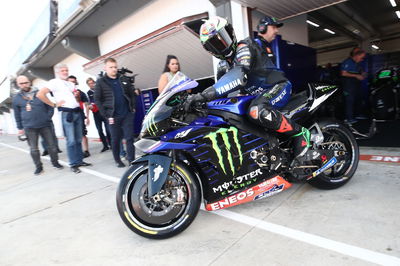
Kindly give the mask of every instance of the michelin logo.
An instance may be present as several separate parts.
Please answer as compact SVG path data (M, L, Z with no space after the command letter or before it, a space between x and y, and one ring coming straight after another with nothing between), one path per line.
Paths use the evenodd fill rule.
M241 85L241 80L239 79L235 79L237 80L232 81L227 84L222 86L223 87L216 88L218 95L221 95Z

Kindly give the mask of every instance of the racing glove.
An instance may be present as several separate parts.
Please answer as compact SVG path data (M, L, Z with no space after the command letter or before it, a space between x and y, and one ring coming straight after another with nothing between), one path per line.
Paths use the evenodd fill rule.
M189 95L186 100L184 104L184 110L187 112L191 110L191 107L198 103L204 103L215 99L216 97L216 91L214 87L212 86L210 86L202 92L200 93Z

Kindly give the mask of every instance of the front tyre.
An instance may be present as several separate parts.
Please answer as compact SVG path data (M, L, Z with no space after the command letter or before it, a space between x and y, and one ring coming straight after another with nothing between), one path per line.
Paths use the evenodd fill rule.
M350 180L354 174L357 168L359 160L359 147L352 133L343 125L336 122L324 121L319 124L324 137L324 141L320 148L323 149L329 149L344 153L343 159L338 161L333 167L324 172L312 179L308 181L309 184L320 189L334 189L342 186Z
M167 179L160 192L149 198L147 187L148 164L137 164L130 167L126 172L120 181L116 196L117 206L120 216L126 225L134 232L144 237L154 239L165 239L177 235L188 227L197 215L200 206L201 196L201 192L199 184L194 174L189 170L185 164L176 161L170 168Z

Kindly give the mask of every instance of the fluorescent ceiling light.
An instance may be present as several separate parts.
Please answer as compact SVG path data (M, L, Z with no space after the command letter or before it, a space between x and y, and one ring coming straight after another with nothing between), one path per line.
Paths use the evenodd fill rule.
M335 32L331 30L325 28L324 30L329 33L331 34L335 34Z
M307 23L315 27L318 27L321 26L311 21L307 20L306 21Z
M396 11L396 14L400 20L400 11Z
M395 1L396 0L389 0L392 6L392 7L396 7L397 5Z
M375 45L371 45L371 47L377 50L379 49L379 47Z

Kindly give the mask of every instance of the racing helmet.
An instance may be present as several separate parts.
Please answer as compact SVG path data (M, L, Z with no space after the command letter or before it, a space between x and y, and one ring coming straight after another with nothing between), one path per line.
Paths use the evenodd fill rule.
M204 48L214 56L220 59L224 60L234 55L234 52L237 46L237 42L235 34L232 25L228 23L226 19L217 16L211 18L207 20L201 25L199 34L200 36L200 40Z

